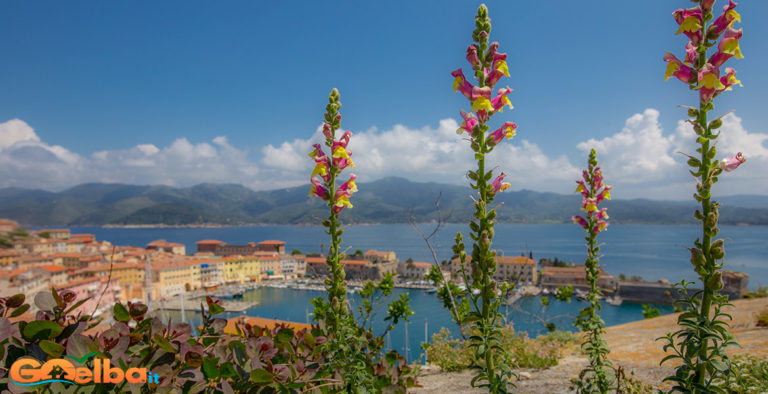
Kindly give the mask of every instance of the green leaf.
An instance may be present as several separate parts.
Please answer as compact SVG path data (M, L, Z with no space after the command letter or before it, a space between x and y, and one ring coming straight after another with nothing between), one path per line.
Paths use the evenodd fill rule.
M203 372L207 379L215 379L219 377L218 358L211 358L209 357L204 359L202 367Z
M25 295L23 294L16 294L7 299L6 303L6 307L11 308L16 308L20 306L24 303L25 299Z
M62 345L56 343L49 340L44 340L39 343L42 350L47 354L54 357L58 357L62 355L65 349Z
M272 375L267 371L263 369L258 369L251 371L250 376L251 381L258 385L267 385L272 383L273 379Z
M283 328L281 329L280 329L276 337L277 341L280 342L284 343L289 342L294 338L294 332L292 329L288 328Z
M225 308L217 304L213 303L209 305L209 311L211 316L221 313L225 311Z
M221 365L221 376L226 378L227 377L234 377L238 376L238 374L231 362L228 362Z
M710 364L717 370L721 372L726 372L729 368L728 364L719 359L710 359Z
M158 334L156 334L154 338L156 344L162 349L169 353L173 353L173 354L177 353L177 351L171 344L167 339Z
M28 323L23 329L22 333L25 338L29 340L42 339L49 339L57 336L64 330L61 326L55 322L42 320L36 320Z
M120 322L128 322L130 319L130 315L128 311L120 302L114 304L113 311L113 313L116 320Z
M22 314L27 311L30 307L30 305L28 304L24 304L14 310L14 311L8 316L12 318L20 316Z

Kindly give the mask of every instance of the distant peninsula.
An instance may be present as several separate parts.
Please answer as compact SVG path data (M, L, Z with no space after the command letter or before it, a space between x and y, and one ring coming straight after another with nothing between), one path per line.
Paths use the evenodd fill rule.
M309 186L302 186L265 191L255 191L238 184L204 184L183 188L105 183L87 183L59 192L13 188L0 189L0 217L8 217L26 226L223 226L258 224L316 224L328 211L321 200L308 197ZM445 184L413 182L403 178L389 177L372 182L359 184L360 192L355 195L354 209L345 210L345 222L359 224L386 223L407 223L411 213L417 222L436 221L435 199L439 196L442 215L449 222L466 222L472 217L471 204L466 204L473 192L469 187ZM504 223L568 223L572 215L578 214L579 196L522 190L504 192L496 200L504 205L499 211L498 221ZM633 224L693 224L694 201L660 201L643 199L609 201L606 205L614 223ZM768 196L749 195L722 197L721 224L742 225L768 225Z

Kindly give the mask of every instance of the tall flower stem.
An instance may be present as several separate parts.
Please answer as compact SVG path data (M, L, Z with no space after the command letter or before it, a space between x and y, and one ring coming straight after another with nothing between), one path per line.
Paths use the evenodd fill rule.
M606 208L598 210L598 206L601 202L610 198L611 187L603 183L602 171L598 165L595 149L592 149L589 156L588 169L583 172L583 180L577 181L578 185L576 191L582 194L582 208L586 213L585 217L574 216L573 220L585 230L585 239L587 247L587 257L585 261L585 277L589 290L587 297L589 305L580 311L580 316L576 322L588 335L581 348L589 355L589 366L581 372L580 379L574 381L579 391L583 393L599 392L604 393L614 388L613 382L609 378L608 372L612 369L612 365L606 354L610 351L603 337L605 324L598 314L601 308L598 297L602 294L598 284L600 271L599 266L599 257L600 248L597 244L597 235L608 226L608 217Z
M673 353L661 360L680 359L675 375L664 379L678 383L672 390L697 393L710 392L713 379L720 375L727 374L730 369L730 361L723 349L736 344L728 330L730 316L721 311L722 307L729 305L727 296L719 292L723 288L722 271L724 255L724 239L715 239L718 233L719 203L711 199L711 190L719 175L736 169L744 160L741 153L718 162L716 148L719 132L715 132L722 124L721 119L708 120L708 113L714 108L713 99L740 82L735 77L735 69L725 67L725 75L721 76L720 67L731 57L742 58L739 42L743 31L732 28L733 23L742 17L734 10L736 3L731 0L724 6L722 14L715 19L712 13L714 0L701 0L696 7L677 10L672 14L679 25L678 34L683 33L689 38L684 62L668 52L663 59L668 63L665 78L676 77L699 92L699 108L688 107L689 122L697 136L699 158L688 156L688 165L692 168L691 173L697 180L695 198L700 204L700 209L695 212L694 217L701 222L702 235L694 241L694 247L689 249L691 253L691 262L701 282L702 290L689 295L687 287L691 282L681 281L683 299L678 301L687 310L678 317L679 330L662 338L666 340L665 350L673 349ZM718 50L709 57L707 51L716 45Z

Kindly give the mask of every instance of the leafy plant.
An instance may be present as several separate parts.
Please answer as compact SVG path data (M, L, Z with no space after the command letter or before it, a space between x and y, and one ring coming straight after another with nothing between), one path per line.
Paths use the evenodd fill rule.
M502 182L506 175L502 172L494 180L493 169L487 170L486 157L498 143L515 135L517 127L516 123L506 122L490 134L487 123L491 116L502 111L504 106L511 104L507 96L513 89L501 87L492 98L492 89L502 76L509 76L505 53L498 53L498 42L489 43L491 25L487 7L483 4L478 9L472 38L474 43L469 45L466 58L472 67L478 86L468 82L461 68L452 72L454 92L459 91L472 103L470 112L459 111L464 120L457 132L467 132L477 163L477 169L468 173L470 185L477 193L474 197L474 218L470 223L470 237L473 241L471 256L467 256L461 233L457 234L453 251L461 266L458 273L465 284L466 291L445 281L440 271L434 267L429 277L441 286L438 295L450 309L453 317L464 333L464 326L471 326L477 333L468 337L473 352L477 373L471 382L474 387L485 387L491 392L507 392L514 374L511 367L513 363L505 349L501 346L504 317L499 310L505 295L514 287L508 283L499 284L492 278L496 270L495 251L491 249L497 212L495 207L491 207L496 194L508 188L511 184Z
M642 313L644 319L649 319L654 318L660 316L660 310L657 308L656 308L646 304L642 305L643 310Z
M310 156L315 162L315 167L311 175L311 194L327 202L330 217L322 222L331 238L326 262L329 268L329 276L326 280L327 299L313 298L314 318L328 335L328 341L320 347L328 360L327 374L340 377L341 383L330 386L335 390L343 390L349 392L360 392L388 390L401 391L416 384L415 377L418 371L408 366L407 361L396 352L383 353L384 337L398 322L413 314L409 306L408 294L403 294L389 304L385 319L389 324L381 335L374 335L371 322L374 308L379 307L383 298L390 295L394 286L392 276L388 275L379 283L367 282L360 294L364 300L358 310L360 322L356 321L346 297L347 289L343 264L344 252L340 251L343 231L339 214L346 208L353 208L350 199L357 190L355 175L351 174L349 180L337 187L337 178L346 168L355 166L346 148L351 137L351 131L344 132L337 140L336 131L340 128L341 116L339 110L341 106L339 91L332 89L324 116L323 132L326 146L331 152L326 155L321 144L315 144Z
M587 298L589 305L580 311L580 315L575 324L588 334L582 345L582 350L589 356L589 365L581 371L579 378L573 382L579 392L584 393L599 392L604 393L616 387L612 372L613 368L611 361L607 356L610 350L606 342L603 338L605 324L598 314L601 308L599 298L602 294L598 286L599 271L599 254L600 248L597 244L597 235L608 227L608 216L606 208L598 209L599 204L605 200L609 200L611 187L603 183L603 176L596 157L596 151L592 149L589 156L588 169L583 172L583 179L578 181L576 192L583 196L581 209L586 213L585 217L574 216L573 221L584 229L587 249L587 256L585 264L586 283L589 287Z
M768 359L762 358L746 354L748 355L735 355L731 361L731 370L729 374L716 377L713 381L712 386L723 392L732 393L756 394L768 392Z
M727 296L720 293L723 286L721 270L724 264L724 239L717 239L720 203L711 200L711 189L722 173L732 171L745 161L741 153L716 161L716 147L722 116L709 122L708 114L714 107L713 98L739 84L733 68L727 67L722 77L720 69L730 57L743 58L739 47L742 31L733 28L733 23L742 19L735 9L736 3L731 0L724 6L722 14L715 19L712 10L715 0L699 0L694 8L676 10L673 15L679 26L677 34L684 33L688 39L684 61L667 52L664 58L667 64L665 80L674 76L699 93L699 108L688 107L689 122L697 136L699 157L687 155L691 173L697 180L695 198L702 206L693 216L702 223L702 233L690 250L692 263L704 289L688 295L686 280L681 283L683 312L677 318L681 329L662 338L666 341L664 349L673 351L662 362L674 359L679 362L675 374L664 379L674 383L673 391L700 393L714 391L713 380L729 374L731 368L729 359L723 348L737 344L728 330L731 316L721 311L724 306L729 305ZM708 57L708 50L717 44L716 52Z

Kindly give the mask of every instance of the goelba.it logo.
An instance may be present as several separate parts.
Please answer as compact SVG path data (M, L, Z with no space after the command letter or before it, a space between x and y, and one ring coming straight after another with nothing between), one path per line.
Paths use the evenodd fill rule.
M33 358L20 358L13 363L10 370L10 379L14 384L24 386L31 386L56 382L72 384L105 383L121 383L125 381L132 384L159 383L159 375L151 372L144 368L129 368L124 371L117 366L111 367L109 359L94 358L92 368L84 366L78 368L71 362L65 359L52 359L43 363ZM82 364L98 353L93 351L79 359L68 355L63 356Z

